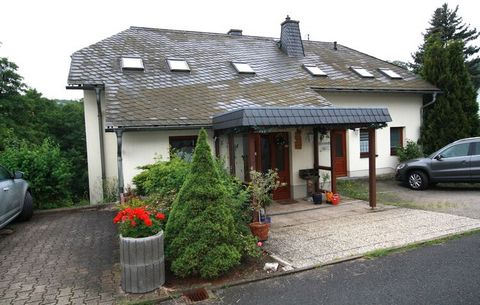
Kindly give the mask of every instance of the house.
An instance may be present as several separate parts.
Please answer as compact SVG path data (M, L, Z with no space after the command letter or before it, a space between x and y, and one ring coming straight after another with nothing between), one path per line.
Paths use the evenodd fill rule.
M104 189L113 181L117 181L120 193L129 185L141 166L153 162L156 157L168 158L172 146L186 158L192 152L199 129L206 128L210 136L210 144L217 155L224 158L232 174L247 181L249 169L278 168L284 186L275 192L275 199L301 198L307 194L306 181L300 177L303 169L326 170L332 174L332 189L337 176L367 176L370 168L375 173L392 173L397 163L394 149L408 139L418 140L423 106L434 101L438 89L407 70L334 42L305 41L301 39L299 23L287 17L281 25L280 39L242 35L242 30L232 30L224 34L132 27L76 52L72 56L67 88L84 90L90 197L92 204L102 201Z

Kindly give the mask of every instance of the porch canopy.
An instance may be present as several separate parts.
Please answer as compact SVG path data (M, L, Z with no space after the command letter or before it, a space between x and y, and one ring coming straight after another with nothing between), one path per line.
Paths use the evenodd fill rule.
M284 128L313 127L314 137L314 160L313 169L318 170L327 168L319 166L318 155L318 132L322 131L344 129L365 128L369 129L369 194L371 207L376 207L376 189L375 178L376 172L375 129L385 127L387 122L391 122L392 120L387 108L354 108L332 107L250 107L234 110L214 116L212 121L215 134L248 132L248 164L250 169L255 169L259 157L255 150L255 138L253 132L265 128ZM336 191L335 163L332 158L331 166L327 169L331 171L332 192ZM335 156L335 145L330 141L331 156ZM318 182L315 186L318 190Z

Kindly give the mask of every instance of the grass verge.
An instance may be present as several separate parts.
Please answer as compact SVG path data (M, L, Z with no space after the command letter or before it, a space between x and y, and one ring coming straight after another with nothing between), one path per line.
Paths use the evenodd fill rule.
M402 247L398 248L393 248L381 249L370 252L364 255L365 258L372 259L381 257L396 253L401 253L428 246L438 245L450 241L458 239L480 233L480 229L477 229L470 231L441 238L429 241L416 243Z

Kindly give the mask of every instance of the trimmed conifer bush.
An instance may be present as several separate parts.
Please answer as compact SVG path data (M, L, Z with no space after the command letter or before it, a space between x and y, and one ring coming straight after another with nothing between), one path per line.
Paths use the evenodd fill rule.
M243 253L255 241L249 236L245 236L237 228L233 215L233 210L227 190L221 180L214 164L211 151L207 141L207 132L202 129L199 134L198 140L193 157L191 169L172 206L172 210L167 223L165 232L166 240L166 255L171 265L171 270L177 275L182 277L191 276L199 276L205 278L213 278L218 276L239 264Z

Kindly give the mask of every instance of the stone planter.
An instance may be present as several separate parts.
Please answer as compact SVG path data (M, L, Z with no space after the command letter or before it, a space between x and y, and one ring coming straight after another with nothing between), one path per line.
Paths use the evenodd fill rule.
M156 289L165 283L164 243L164 233L162 231L153 236L141 238L132 238L120 236L120 252L121 274L121 284L124 291L130 293L145 293Z

